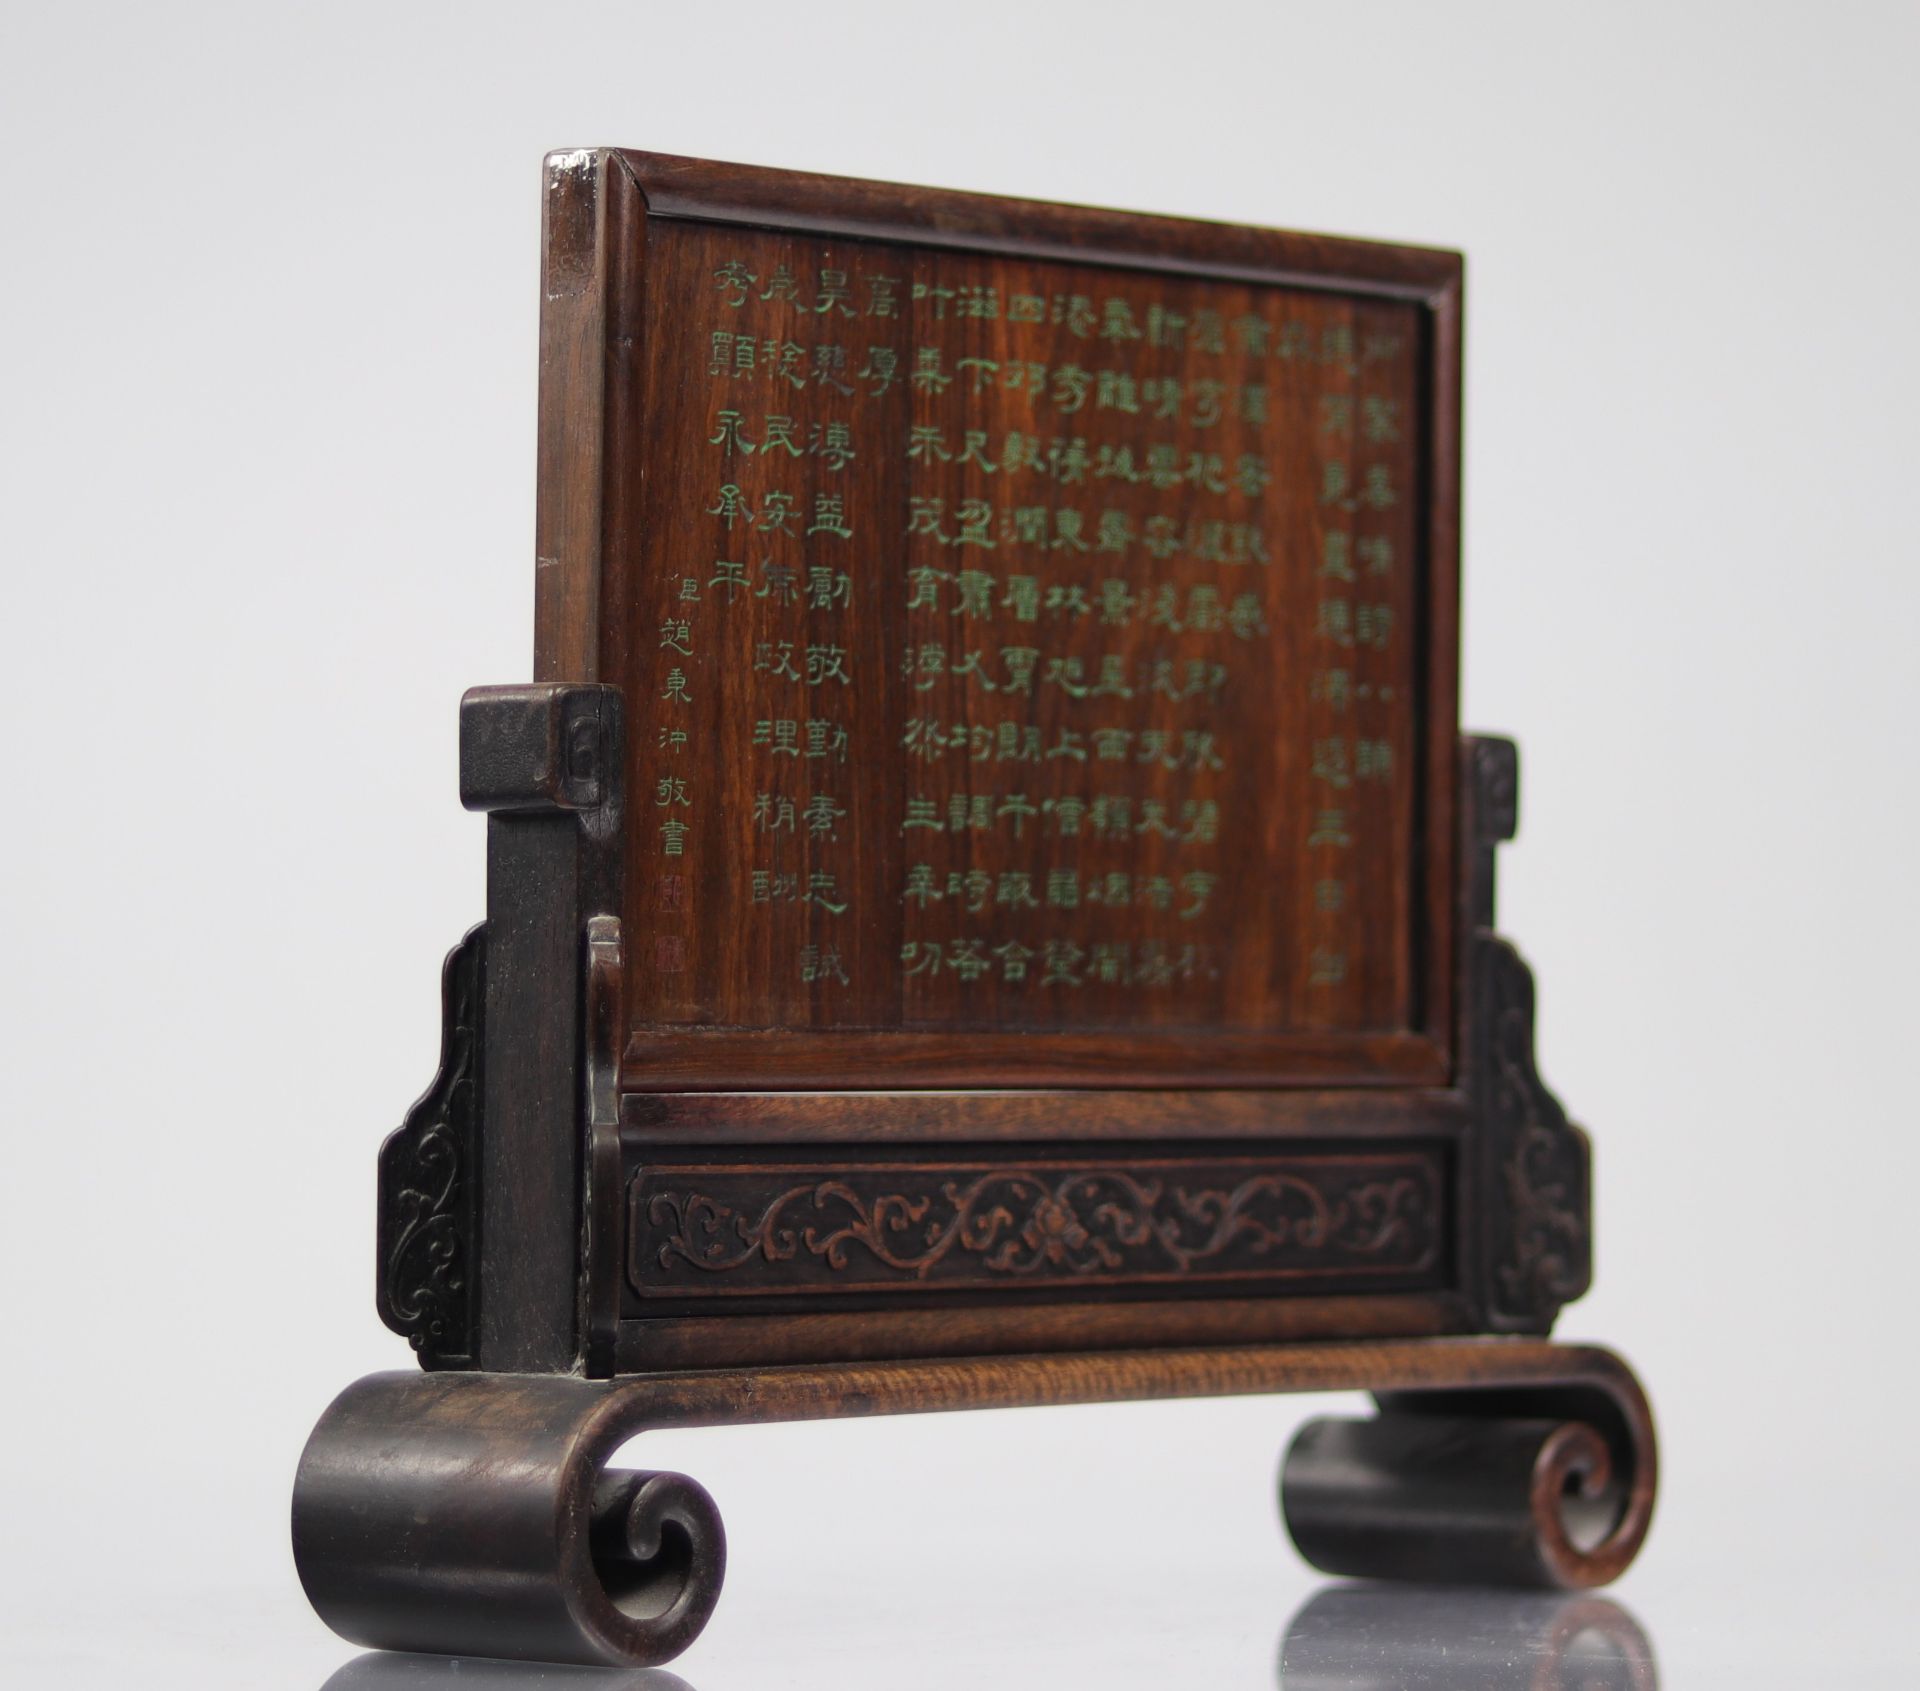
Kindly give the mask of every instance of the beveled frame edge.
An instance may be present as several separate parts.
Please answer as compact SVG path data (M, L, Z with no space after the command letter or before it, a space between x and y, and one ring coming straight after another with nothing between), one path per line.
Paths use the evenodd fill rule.
M813 233L977 250L1015 250L1027 256L1342 292L1365 291L1386 298L1435 304L1460 288L1465 260L1455 251L1318 234L721 162L626 149L610 149L607 156L618 162L653 216L791 229Z
M593 683L599 680L601 557L606 429L606 301L608 277L603 159L593 153L555 152L543 162L542 256L537 413L534 681Z

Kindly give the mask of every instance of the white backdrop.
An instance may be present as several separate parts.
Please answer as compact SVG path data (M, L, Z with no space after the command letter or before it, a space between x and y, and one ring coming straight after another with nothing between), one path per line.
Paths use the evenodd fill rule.
M433 1068L440 955L483 910L482 824L455 801L455 703L464 686L529 674L539 159L552 146L596 143L1451 246L1468 252L1465 721L1523 741L1522 837L1503 857L1503 923L1540 973L1542 1069L1598 1142L1599 1284L1561 1329L1615 1343L1642 1367L1664 1421L1667 1499L1625 1599L1698 1684L1863 1630L1915 1570L1912 1321L1915 749L1920 354L1912 85L1920 12L1906 5L963 4L44 6L0 8L0 451L5 715L14 769L0 827L4 897L0 1643L78 1683L131 1651L196 1683L314 1683L349 1652L304 1615L284 1543L290 1472L310 1421L349 1377L407 1359L371 1311L373 1151ZM1312 1580L1278 1538L1268 1485L1297 1407L1273 1402L1109 1408L678 1436L649 1459L688 1466L718 1494L736 1543L730 1595L683 1669L695 1684L889 1682L884 1638L945 1642L916 1672L1037 1682L1079 1649L1106 1674L1202 1664L1218 1683L1271 1684L1273 1638ZM1720 1624L1739 1602L1769 1615L1768 1643Z

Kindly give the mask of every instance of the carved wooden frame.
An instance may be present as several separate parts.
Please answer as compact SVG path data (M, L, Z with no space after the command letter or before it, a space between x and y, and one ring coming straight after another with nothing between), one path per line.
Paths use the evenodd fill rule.
M1005 1087L1212 1089L1324 1085L1446 1086L1457 1067L1456 784L1462 259L1446 251L761 170L622 150L554 155L549 161L542 331L541 467L534 673L538 682L622 684L634 666L618 627L632 603L648 506L636 465L644 449L649 399L630 351L643 342L650 231L713 224L890 242L1000 257L1068 261L1135 272L1292 288L1418 307L1425 330L1422 737L1416 778L1424 864L1413 902L1423 962L1418 1026L1377 1036L1131 1032L1121 1051L1102 1033L792 1033L773 1030L631 1030L619 1053L625 1093ZM638 780L642 747L624 751L630 779Z

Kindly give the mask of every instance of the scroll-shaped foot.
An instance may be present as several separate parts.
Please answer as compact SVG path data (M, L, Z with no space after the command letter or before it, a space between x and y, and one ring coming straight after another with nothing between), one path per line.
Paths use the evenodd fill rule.
M726 1557L725 1535L716 1506L705 1489L683 1474L607 1469L595 1484L589 1539L594 1572L603 1591L623 1616L649 1630L660 1653L650 1657L655 1662L677 1654L702 1630L718 1598Z
M1338 1575L1435 1583L1516 1586L1571 1590L1600 1586L1618 1577L1636 1556L1650 1524L1657 1462L1650 1414L1633 1376L1615 1357L1586 1352L1606 1365L1587 1380L1524 1390L1471 1390L1381 1394L1374 1419L1317 1418L1301 1428L1286 1456L1281 1475L1281 1508L1297 1549L1316 1568Z
M384 1374L366 1377L339 1396L314 1429L296 1478L292 1525L295 1560L306 1592L326 1624L353 1642L385 1649L620 1666L653 1666L679 1655L702 1630L719 1596L727 1550L718 1511L705 1489L683 1475L605 1469L607 1458L639 1427L622 1418L617 1396L570 1377Z

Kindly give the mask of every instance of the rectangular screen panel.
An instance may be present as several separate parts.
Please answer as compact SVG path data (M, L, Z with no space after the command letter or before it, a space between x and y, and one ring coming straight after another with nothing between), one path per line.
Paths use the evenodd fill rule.
M630 435L609 431L609 466L633 517L607 547L602 676L625 690L632 749L626 906L631 1084L934 1084L971 1077L1075 1079L1076 1053L1100 1050L1098 1084L1234 1079L1442 1079L1436 991L1450 924L1429 856L1449 817L1452 699L1431 673L1433 548L1435 338L1428 304L1383 290L1298 284L653 215L610 262L631 267L630 336L609 339L609 389L629 396Z

